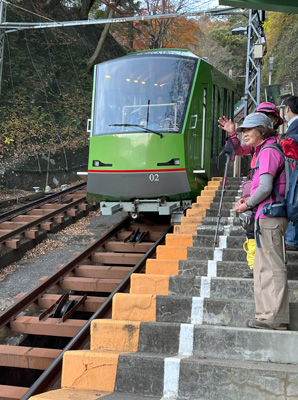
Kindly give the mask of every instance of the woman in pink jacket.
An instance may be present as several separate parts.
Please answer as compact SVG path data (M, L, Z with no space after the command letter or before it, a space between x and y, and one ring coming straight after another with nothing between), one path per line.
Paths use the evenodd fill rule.
M241 156L247 155L251 154L252 157L250 166L251 170L255 167L256 161L256 153L254 148L243 143L242 145L238 138L234 122L229 120L224 116L218 120L219 124L219 127L227 132L236 151L235 150L236 155ZM253 231L247 231L246 236L247 236L246 240L243 245L243 247L247 254L247 260L250 270L250 272L245 275L244 278L253 278L253 271L255 252L255 247L256 245ZM283 124L283 120L280 116L279 112L277 108L273 103L267 102L262 102L257 108L256 112L260 112L266 115L271 119L274 129L277 130L279 126ZM248 189L247 197L249 195L251 182L249 178L250 176L250 171L246 183L244 181L243 190L243 196Z
M236 204L234 210L241 213L249 209L257 208L256 217L258 223L260 244L255 250L254 273L255 318L248 321L247 326L251 328L260 329L287 330L289 322L289 307L287 273L283 256L283 237L290 221L284 217L269 217L264 215L263 210L264 205L279 200L273 192L273 186L281 197L285 197L286 176L284 166L284 157L278 150L267 146L277 143L276 132L270 128L270 119L262 113L253 113L246 117L243 123L236 131L243 132L243 140L247 146L255 148L256 156L259 160L253 172L251 193L249 198L241 198Z

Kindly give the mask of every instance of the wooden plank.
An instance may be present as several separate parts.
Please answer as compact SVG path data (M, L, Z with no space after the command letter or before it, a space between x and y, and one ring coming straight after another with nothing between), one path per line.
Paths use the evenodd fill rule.
M63 223L64 219L64 215L59 215L61 216L55 216L54 219L55 222L60 224Z
M12 249L18 249L20 246L20 239L10 239L6 241L5 242L5 246Z
M79 265L74 271L76 276L86 277L103 278L124 279L127 275L132 269L132 267L124 267L122 266L118 267L112 266L84 265Z
M132 231L124 230L123 230L118 233L117 234L117 238L120 240L126 240L132 233ZM160 236L160 232L149 232L148 236L146 236L146 241L155 242Z
M40 370L44 370L58 357L62 350L46 348L39 348L20 346L4 345L0 345L0 366L6 366L20 368L36 369Z
M11 331L21 332L27 334L43 335L48 336L74 337L80 330L84 326L87 321L70 319L62 323L59 319L55 318L49 318L44 321L39 321L38 317L24 316L18 316L9 323Z
M38 231L37 229L35 230L31 230L25 231L25 237L32 239L35 239L38 235Z
M27 215L34 215L43 216L50 213L51 211L55 211L55 210L39 209L34 209L29 211L28 210Z
M0 229L0 236L5 234L11 231L12 230L8 230Z
M49 203L51 204L46 204L41 206L40 208L43 209L51 210L52 211L62 208L65 205L63 204L53 204Z
M153 246L153 242L146 242L134 243L126 242L128 243L114 241L110 241L105 245L105 249L108 251L114 251L128 253L128 252L133 253L144 253L144 254Z
M113 292L122 281L124 279L99 279L99 278L65 277L60 281L59 286L64 290L71 290L87 292Z
M17 222L7 221L0 224L0 229L7 229L12 230L18 228L23 225L25 224L21 222Z
M40 224L40 228L47 231L50 231L52 227L53 223L54 222L46 221L48 222L44 222Z
M94 262L98 262L110 265L110 264L127 265L134 265L138 263L139 261L143 256L143 254L135 253L118 253L98 252L94 252L91 257L92 261Z
M67 215L70 216L75 217L78 213L78 209L73 208L68 210L67 211Z
M92 296L88 296L84 303L79 307L80 312L81 311L88 312L94 312L105 302L107 298L105 297ZM43 309L47 309L55 303L57 302L57 300L62 296L58 294L45 294L38 298L36 302L38 306L39 307ZM14 297L14 301L17 301L27 293L21 293ZM80 298L80 296L74 295L70 295L68 300L76 300ZM32 307L36 307L36 303L32 303Z
M11 220L17 222L22 222L27 223L35 220L39 217L36 215L22 215L15 217ZM41 214L40 217L42 216Z
M5 385L0 385L0 388L1 400L18 400L22 398L26 393L29 389L29 387L21 387Z

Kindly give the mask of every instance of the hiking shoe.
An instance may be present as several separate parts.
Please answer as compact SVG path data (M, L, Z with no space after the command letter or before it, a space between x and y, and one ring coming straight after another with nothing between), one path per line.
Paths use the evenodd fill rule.
M257 319L247 320L247 327L251 328L260 329L280 330L288 330L288 324L284 323L280 323L280 324L268 321L264 319L260 320Z
M285 248L286 246L286 251L298 251L298 247L293 246L286 244Z
M253 270L251 270L251 271L244 275L243 278L248 279L253 279L254 277Z

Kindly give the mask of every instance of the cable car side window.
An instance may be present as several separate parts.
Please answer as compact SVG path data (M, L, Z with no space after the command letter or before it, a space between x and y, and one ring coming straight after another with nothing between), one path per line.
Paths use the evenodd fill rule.
M102 63L96 66L94 99L93 108L93 123L92 136L133 132L142 132L146 133L145 129L140 129L140 127L159 132L174 133L181 133L186 112L190 92L197 63L197 58L183 57L175 55L159 55L126 56L115 60Z

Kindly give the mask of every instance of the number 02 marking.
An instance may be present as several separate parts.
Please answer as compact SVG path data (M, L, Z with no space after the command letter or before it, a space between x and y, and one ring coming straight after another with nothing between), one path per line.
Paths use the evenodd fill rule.
M159 174L150 174L149 176L149 180L152 182L158 182L159 180Z

